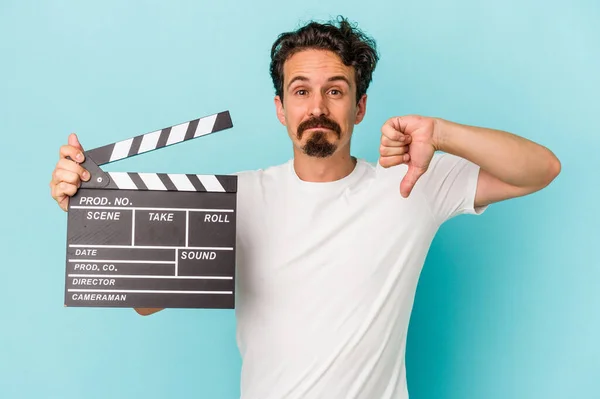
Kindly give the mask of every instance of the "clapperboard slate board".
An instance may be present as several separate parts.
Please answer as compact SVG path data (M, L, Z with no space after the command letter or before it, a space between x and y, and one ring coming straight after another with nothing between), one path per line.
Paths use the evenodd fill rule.
M236 213L237 176L211 175L103 172L98 166L233 127L229 111L212 115L101 147L86 151L83 165L92 175L70 200L68 211L65 306L78 307L149 307L172 308L234 308Z

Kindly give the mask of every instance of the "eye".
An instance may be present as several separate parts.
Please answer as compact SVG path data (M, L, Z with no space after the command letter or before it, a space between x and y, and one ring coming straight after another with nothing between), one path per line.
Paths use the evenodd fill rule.
M332 89L329 91L331 95L336 96L340 96L342 94L340 90L334 89Z
M307 90L301 89L300 89L296 91L295 94L301 96L305 96L307 94Z

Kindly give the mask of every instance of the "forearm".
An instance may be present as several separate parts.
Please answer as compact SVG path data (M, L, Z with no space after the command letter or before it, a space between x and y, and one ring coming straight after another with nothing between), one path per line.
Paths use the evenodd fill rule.
M464 125L441 119L435 119L434 137L435 145L437 149L466 159L478 165L484 170L506 183L520 187L542 187L550 183L560 169L560 162L552 152L547 148L524 138L507 132L493 129Z

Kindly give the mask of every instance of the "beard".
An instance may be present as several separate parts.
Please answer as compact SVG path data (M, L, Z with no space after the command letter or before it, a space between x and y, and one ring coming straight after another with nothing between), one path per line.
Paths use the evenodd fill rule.
M325 158L334 154L337 149L337 144L327 141L327 132L323 130L316 130L302 147L303 151L306 155L321 158ZM298 140L301 140L305 130L313 128L324 128L332 130L336 135L338 139L341 137L341 128L338 123L330 119L323 115L304 121L298 126L297 133Z
M302 148L303 151L306 155L321 158L325 158L330 156L334 154L338 146L328 141L326 136L326 132L320 131L315 131Z

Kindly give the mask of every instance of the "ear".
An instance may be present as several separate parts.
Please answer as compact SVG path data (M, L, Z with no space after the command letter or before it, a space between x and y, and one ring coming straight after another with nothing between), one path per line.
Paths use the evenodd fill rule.
M367 96L368 95L364 94L359 101L357 105L357 111L356 115L355 122L356 125L360 123L364 118L366 114L366 110Z
M274 101L276 109L277 117L282 125L286 126L286 121L285 114L282 101L280 97L281 96L275 96Z

